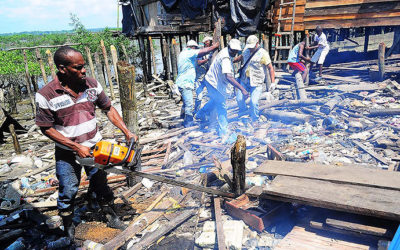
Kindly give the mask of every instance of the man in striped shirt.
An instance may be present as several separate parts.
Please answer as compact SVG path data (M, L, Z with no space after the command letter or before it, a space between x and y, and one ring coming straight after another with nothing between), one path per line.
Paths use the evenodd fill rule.
M96 106L103 110L111 122L124 133L128 142L131 138L138 139L136 135L129 131L116 109L111 106L111 102L104 92L101 86L95 79L86 77L85 63L82 55L79 51L67 46L58 49L54 55L54 61L58 70L57 77L41 89L36 95L37 114L35 121L43 133L55 142L56 175L59 181L59 195L57 205L59 212L63 219L65 234L74 240L74 225L72 221L74 210L74 203L81 177L82 166L75 161L75 156L79 154L80 158L92 157L91 149L102 137L98 130L95 112ZM92 167L85 166L85 171L90 181L88 193L90 205L98 202L108 221L110 227L123 228L126 227L119 219L114 210L113 206L114 194L107 184L106 173L102 170Z

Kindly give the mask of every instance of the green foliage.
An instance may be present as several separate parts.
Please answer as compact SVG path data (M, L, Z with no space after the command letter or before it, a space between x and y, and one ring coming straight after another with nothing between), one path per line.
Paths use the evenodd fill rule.
M19 76L25 74L25 68L23 54L22 50L5 51L6 49L15 48L39 46L52 45L59 45L67 43L79 43L82 45L72 46L81 51L86 60L85 46L89 47L92 53L99 52L101 56L100 40L103 40L110 57L110 45L114 45L117 49L121 60L125 60L121 47L122 43L126 47L127 51L131 58L136 58L138 53L137 49L134 45L133 41L121 35L115 36L113 31L108 28L98 32L92 32L87 30L81 22L77 15L71 13L70 16L71 21L70 25L73 29L71 32L57 33L16 34L14 35L0 36L0 77L5 76ZM36 58L35 50L26 50L28 62L29 71L31 75L41 76L40 66ZM39 49L42 60L45 66L46 74L50 75L47 56L44 52L48 49ZM56 47L49 50L54 54Z

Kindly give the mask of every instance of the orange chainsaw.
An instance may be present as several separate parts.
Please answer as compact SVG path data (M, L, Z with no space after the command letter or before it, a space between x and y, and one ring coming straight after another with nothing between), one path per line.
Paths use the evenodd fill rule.
M121 166L130 170L140 170L141 166L141 154L142 148L138 147L133 137L127 147L123 146L118 143L115 143L107 141L100 141L96 143L93 149L92 153L93 157L83 158L76 156L76 161L80 164L84 166L91 166L103 169L106 169L118 166Z

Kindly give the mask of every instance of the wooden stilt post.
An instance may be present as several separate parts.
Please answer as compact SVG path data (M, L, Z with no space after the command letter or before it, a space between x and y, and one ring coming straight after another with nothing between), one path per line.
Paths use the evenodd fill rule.
M116 80L117 84L119 84L119 80L118 76L117 67L118 58L117 51L114 45L111 45L110 48L111 53L112 57L112 61L113 65L114 73Z
M95 52L94 54L96 70L97 72L97 79L100 83L105 91L106 91L106 88L105 77L103 73L102 66L99 56L98 52Z
M220 46L222 50L225 46L225 41L223 41L227 39L223 36L221 36L220 39Z
M153 41L150 35L149 37L149 45L151 53L152 65L153 69L153 73L156 74L157 74L156 61L155 54L154 50Z
M167 39L166 37L165 40L162 38L163 44L164 56L164 60L165 58L166 64L164 66L165 70L166 68L167 79L170 80L172 79L171 74L171 63L169 54L169 47L166 41Z
M31 88L31 81L28 67L28 63L27 59L26 50L21 51L23 52L24 62L25 68L26 86L31 103L32 111L34 115L35 117L36 115L36 107L33 95Z
M304 82L303 84L308 86L309 84L309 79L311 72L311 70L310 63L306 63L306 65L305 65L309 73L308 74L306 78L305 84ZM310 45L310 38L308 30L306 30L305 33L306 38L305 41L305 47L309 47ZM310 52L309 50L305 50L305 55L306 57L310 57Z
M371 28L370 27L366 27L365 29L365 33L364 48L364 53L367 53L368 51L369 37Z
M175 51L174 46L172 42L173 37L171 36L169 37L168 38L168 43L170 51L171 58L171 62L173 77L175 81L176 78L178 73L177 70L177 56Z
M152 61L151 48L150 43L149 36L147 36L147 43L146 52L147 64L146 62L147 68L147 72L148 76L147 74L149 80L152 79L152 75L151 77L152 71Z
M135 82L135 70L134 66L127 63L128 62L120 61L117 64L117 69L120 81L120 89L119 87L121 104L123 119L129 130L137 134L138 134L137 113L137 108Z
M39 89L37 81L35 76L33 75L31 75L31 80L33 88L33 93L39 92L38 91Z
M177 58L179 55L181 50L180 49L178 44L177 43L176 39L174 38L173 37L172 42L176 56Z
M122 49L123 53L125 57L125 60L129 63L130 63L130 59L127 52L125 45L121 43L120 45Z
M35 51L37 60L38 60L40 67L42 75L43 80L46 85L48 83L47 76L45 70L45 69L42 58L41 57L40 52L38 48L36 48Z
M245 166L246 154L246 141L243 135L238 135L237 140L235 144L232 148L231 151L231 162L233 170L233 184L234 190L233 190L236 196L240 196L241 195L245 192L245 184L246 170Z
M89 64L91 75L91 77L96 78L96 76L94 66L92 59L91 52L89 47L85 46L86 57L87 57Z
M107 52L104 43L103 39L102 41L101 39L100 44L102 51L103 56L106 69L106 72L109 85L110 91L110 96L113 101L115 99L114 92L113 83L112 81L110 68L109 66Z
M54 80L56 77L55 67L53 61L53 56L50 50L48 49L47 48L46 53L48 57L48 61L49 67L51 71L52 79Z
M16 134L15 129L13 124L10 124L9 127L10 132L12 137L14 149L15 149L16 154L21 154L22 152L18 139L17 135Z
M295 76L295 81L296 93L297 99L302 100L306 100L307 98L306 92L304 88L304 86L305 86L301 75L298 71Z
M379 76L379 80L382 81L384 80L385 70L385 45L383 42L379 44L378 54L378 58Z
M179 35L178 39L179 37L179 46L181 52L183 50L182 41L182 37Z
M148 81L147 77L148 75L146 63L146 56L145 49L144 40L143 36L139 35L138 37L140 53L141 55L142 62L143 80L143 90L146 97L147 95L147 85Z

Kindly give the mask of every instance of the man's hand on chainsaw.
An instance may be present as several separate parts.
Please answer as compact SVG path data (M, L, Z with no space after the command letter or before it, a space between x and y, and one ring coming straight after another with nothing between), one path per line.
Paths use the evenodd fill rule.
M129 131L126 135L126 138L127 142L130 142L132 138L133 138L136 143L138 140L138 136L135 134Z
M76 151L79 157L82 158L93 157L92 152L91 154L91 149L88 147L81 145L79 145Z

